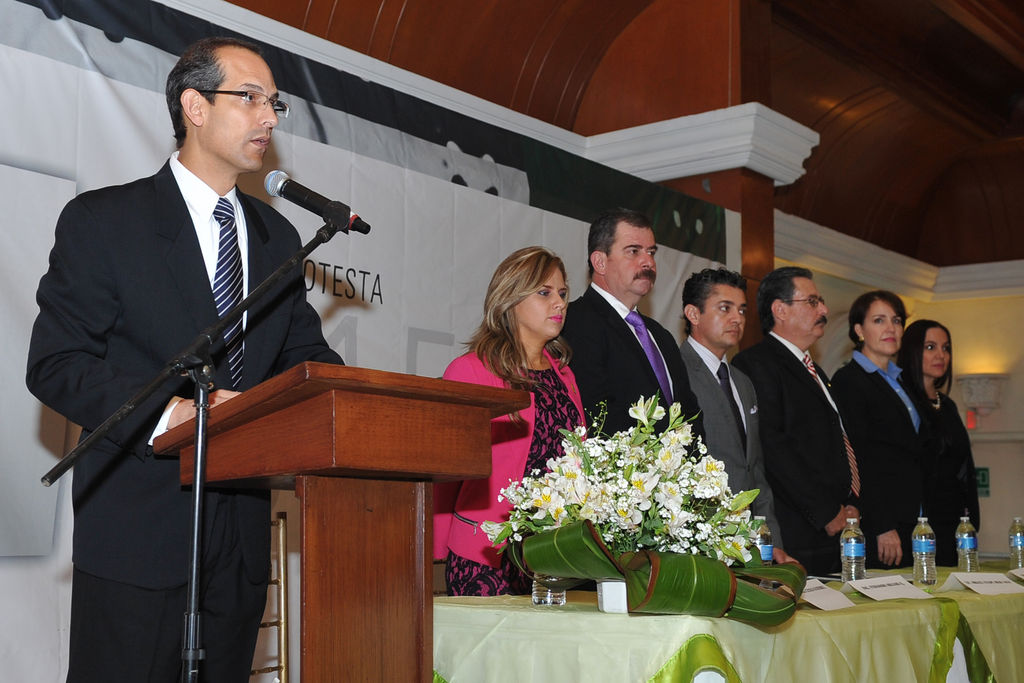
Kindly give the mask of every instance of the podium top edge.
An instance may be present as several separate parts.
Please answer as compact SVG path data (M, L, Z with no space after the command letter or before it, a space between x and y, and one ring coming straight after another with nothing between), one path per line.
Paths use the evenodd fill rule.
M305 361L274 377L211 409L209 423L211 430L219 424L238 423L273 412L323 393L342 392L351 400L358 400L359 395L389 396L397 400L414 400L485 408L492 418L517 411L530 405L529 391L507 389L358 367ZM194 421L190 420L161 435L154 442L154 451L158 453L172 453L189 443L194 435Z

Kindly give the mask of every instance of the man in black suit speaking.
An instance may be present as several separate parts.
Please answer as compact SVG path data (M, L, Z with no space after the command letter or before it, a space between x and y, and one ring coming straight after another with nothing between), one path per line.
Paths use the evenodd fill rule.
M288 110L256 45L213 37L189 46L167 78L166 94L178 149L155 176L85 193L70 201L60 216L48 268L36 293L40 311L31 336L26 383L39 400L90 432L155 375L202 330L208 326L301 247L297 232L278 212L236 189L239 174L260 170L275 126ZM75 512L69 681L172 682L179 678L190 522L190 491L179 484L177 459L153 456L152 438L193 416L192 387L185 379L168 383L75 464L73 490ZM202 681L247 681L266 594L269 560L269 494L260 491L206 489L200 595L206 656L201 665ZM325 341L316 312L308 305L299 269L212 348L217 387L210 400L214 406L302 361L342 362Z
M813 281L810 270L786 266L767 274L757 290L757 305L765 339L736 355L732 364L751 378L759 401L759 424L767 477L775 495L776 512L789 554L804 565L810 574L826 574L838 571L840 563L838 535L848 517L858 517L859 483L856 460L844 434L840 416L828 389L828 377L812 360L807 349L824 334L828 310Z
M639 313L635 307L651 290L656 279L655 255L657 248L649 219L641 213L625 209L603 212L590 226L588 237L589 267L592 283L585 293L570 304L562 334L572 347L571 369L575 375L587 416L596 416L603 401L607 410L603 431L609 434L627 429L637 423L628 414L629 406L641 396L650 397L659 392L661 404L667 409L672 401L680 403L684 416L697 416L694 425L697 434L704 434L698 404L691 390L676 342L670 333L654 320Z

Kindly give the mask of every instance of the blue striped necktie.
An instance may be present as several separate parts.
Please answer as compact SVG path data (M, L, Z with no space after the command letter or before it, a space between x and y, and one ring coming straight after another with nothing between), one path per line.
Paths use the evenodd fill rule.
M219 237L218 256L213 285L213 294L218 315L222 317L241 301L243 286L242 262L238 241L233 205L225 198L219 198L213 213L214 217L221 226ZM227 359L233 387L237 388L240 384L243 362L242 320L240 318L224 332L225 345L227 352Z

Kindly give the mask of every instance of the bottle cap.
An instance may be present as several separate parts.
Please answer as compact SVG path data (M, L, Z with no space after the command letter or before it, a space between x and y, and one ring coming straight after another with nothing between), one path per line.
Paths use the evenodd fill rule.
M929 520L927 519L929 518L921 516L923 517L918 517L918 522L921 523L925 523Z
M970 520L969 516L961 516L960 519L961 522L969 522Z
M762 521L766 520L766 516L762 515L755 515L754 518L756 520L762 520Z
M859 520L858 519L858 518L853 517L849 517L847 518L846 519L846 523L849 524L857 524Z

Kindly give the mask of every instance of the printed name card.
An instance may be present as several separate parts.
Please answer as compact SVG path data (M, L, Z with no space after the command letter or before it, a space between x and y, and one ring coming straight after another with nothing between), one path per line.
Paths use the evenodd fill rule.
M983 595L994 595L1012 593L1024 593L1024 588L1007 576L997 573L977 573L955 572L950 574L945 583L935 592L944 592L954 590L960 590L966 588Z
M801 598L815 607L822 610L835 610L855 606L852 601L840 592L828 587L817 579L808 578L805 585Z
M1024 581L1024 568L1018 568L1010 570L1009 575L1021 580Z
M841 590L845 593L856 591L874 600L885 600L901 598L927 599L933 597L924 591L914 586L901 576L895 575L885 575L878 577L852 581L845 583Z

